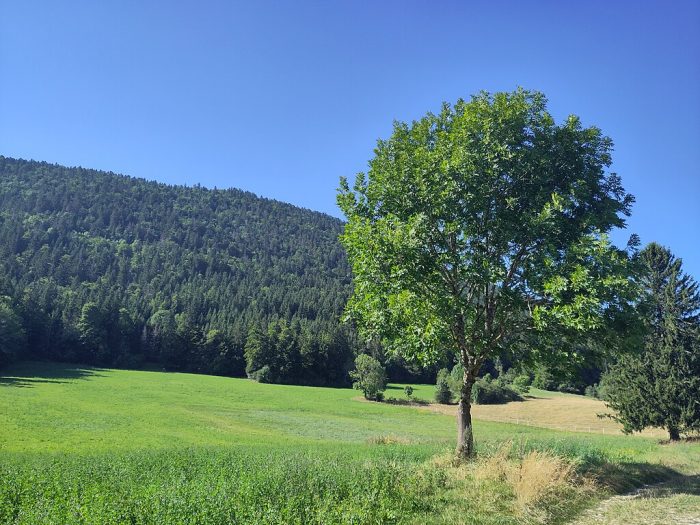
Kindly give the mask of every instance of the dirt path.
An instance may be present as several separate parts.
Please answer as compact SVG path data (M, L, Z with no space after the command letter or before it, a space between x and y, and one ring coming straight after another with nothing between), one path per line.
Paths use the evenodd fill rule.
M612 497L603 501L596 507L586 512L570 525L700 525L700 475L695 476L686 476L661 483L643 487L629 494Z

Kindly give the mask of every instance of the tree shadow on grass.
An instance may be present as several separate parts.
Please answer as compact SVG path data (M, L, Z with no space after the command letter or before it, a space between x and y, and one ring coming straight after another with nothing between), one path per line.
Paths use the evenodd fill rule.
M23 362L15 365L6 370L2 371L0 378L0 387L16 387L23 388L36 386L43 383L52 383L59 384L81 379L87 379L93 377L101 377L105 375L101 373L106 369L72 364L40 362Z
M700 495L700 475L687 475L662 464L638 463L626 463L605 463L591 467L592 471L600 482L604 486L617 495L633 495L641 497L667 497L678 494Z
M644 463L604 463L592 466L592 473L597 480L597 484L606 488L611 496L598 502L592 507L572 505L566 515L569 520L584 518L583 523L601 523L607 507L613 503L639 499L658 500L679 495L687 495L696 496L700 495L700 475L686 475L664 465Z

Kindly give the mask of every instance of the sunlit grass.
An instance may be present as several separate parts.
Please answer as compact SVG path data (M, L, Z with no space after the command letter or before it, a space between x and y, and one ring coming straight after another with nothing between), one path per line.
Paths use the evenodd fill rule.
M622 435L622 425L609 418L601 418L598 414L606 414L611 412L602 401L580 395L546 391L532 388L524 397L523 401L494 405L472 405L472 414L475 419L487 421L504 422L575 432L611 434ZM456 412L456 406L435 404L430 396L434 391L434 385L419 385L414 387L415 393L414 398L432 402L426 409L454 416ZM641 434L646 437L661 438L666 437L666 432L661 429L648 429Z
M433 459L452 456L455 434L455 417L419 408L363 401L356 390L259 384L248 380L187 374L83 368L45 363L24 363L6 371L0 381L0 522L24 524L49 523L540 523L542 516L562 516L581 508L597 497L563 481L556 505L545 501L551 487L545 483L530 495L512 479L478 480L471 466L454 468ZM479 461L486 461L508 443L508 461L527 466L528 476L537 480L537 458L547 458L552 466L572 466L580 476L603 472L623 490L674 470L685 471L700 466L700 444L663 447L648 437L564 432L543 428L476 420L475 429ZM415 384L415 397L424 397L434 387ZM386 394L404 398L402 385L395 385ZM649 467L647 461L662 462L668 467Z

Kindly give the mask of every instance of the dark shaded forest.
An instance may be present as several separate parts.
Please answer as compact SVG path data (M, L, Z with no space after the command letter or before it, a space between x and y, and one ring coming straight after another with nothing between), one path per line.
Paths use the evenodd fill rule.
M257 375L260 380L309 384L345 384L356 346L352 331L338 321L351 290L350 270L338 238L343 223L336 218L234 189L173 186L106 172L0 157L0 365L16 359L47 359L116 367L157 368L237 376Z

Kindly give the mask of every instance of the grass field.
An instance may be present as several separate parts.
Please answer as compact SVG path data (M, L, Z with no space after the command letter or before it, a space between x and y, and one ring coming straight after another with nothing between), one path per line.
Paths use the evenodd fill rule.
M588 432L608 434L622 434L622 426L610 418L599 418L598 415L610 412L602 401L579 395L548 391L532 388L524 397L524 401L499 405L475 405L472 409L473 416L480 420L504 422L577 432ZM434 385L420 385L416 390L415 397L429 401L433 397ZM452 406L431 404L427 409L450 415L456 415L456 408ZM660 429L647 429L641 435L649 437L662 438L668 437L666 432Z
M186 374L81 368L44 363L24 363L4 372L0 385L0 523L455 523L553 523L572 518L604 496L648 482L700 472L700 443L660 446L656 438L579 432L477 420L475 430L480 461L473 465L454 465L449 458L454 443L455 421L451 415L407 406L362 402L354 390L258 384L247 380ZM573 469L572 481L557 486L543 485L542 491L527 501L511 474L523 477L532 451L544 452L538 463L557 465L560 458ZM512 467L495 478L487 464L495 453ZM417 386L416 397L432 397L431 386ZM601 481L595 486L581 480L595 476ZM402 397L399 384L386 393ZM694 505L681 497L681 505Z

